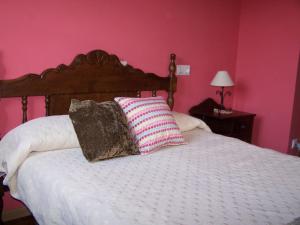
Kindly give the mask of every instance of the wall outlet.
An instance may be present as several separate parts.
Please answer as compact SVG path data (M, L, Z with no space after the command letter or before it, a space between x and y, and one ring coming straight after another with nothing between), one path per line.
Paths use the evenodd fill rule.
M296 149L298 144L299 144L298 141L297 137L296 139L295 137L294 139L292 139L291 147L292 149Z
M190 65L177 65L176 68L176 75L190 75Z

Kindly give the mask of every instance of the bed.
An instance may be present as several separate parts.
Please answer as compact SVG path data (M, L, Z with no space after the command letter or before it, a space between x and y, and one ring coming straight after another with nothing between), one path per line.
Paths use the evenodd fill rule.
M118 224L122 225L137 224L160 224L164 225L175 224L191 225L196 224L226 224L230 225L241 224L297 224L297 220L300 216L300 176L297 172L300 168L299 158L279 153L269 149L263 149L236 139L214 134L205 129L195 128L183 133L187 145L166 147L152 154L129 156L91 163L84 158L79 147L66 143L64 148L30 152L16 168L14 185L7 181L13 188L13 196L23 201L33 214L39 224ZM27 97L32 96L45 96L45 110L47 116L66 114L72 98L102 101L110 100L117 96L141 97L141 91L150 91L154 97L157 91L166 90L168 103L171 109L174 103L173 95L176 90L175 55L170 55L169 75L164 78L152 73L146 73L129 65L123 66L117 56L111 55L101 50L97 50L84 55L77 56L69 66L61 65L54 69L48 69L40 75L30 74L15 80L0 81L0 97L21 97L22 101L23 122L27 121ZM47 130L48 142L55 142L57 135L64 141L69 138L59 126L68 127L68 124L57 124L56 130ZM4 156L0 151L0 158Z

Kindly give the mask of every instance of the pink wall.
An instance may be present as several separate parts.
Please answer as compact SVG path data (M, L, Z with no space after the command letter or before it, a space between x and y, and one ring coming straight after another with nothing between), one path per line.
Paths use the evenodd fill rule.
M66 0L40 1L36 0L20 1L0 1L0 26L2 30L0 37L0 79L13 78L29 72L39 73L46 68L55 66L61 63L69 63L76 54L99 48L118 55L130 63L143 69L161 74L167 74L168 56L170 52L175 52L178 56L178 63L191 65L192 73L190 77L180 78L179 89L175 108L185 111L192 105L202 100L205 96L214 95L215 88L211 88L208 84L216 70L227 68L233 75L235 64L239 9L238 0L222 1L217 0L187 1L140 1L136 0L124 1L115 0L109 1L84 0L70 1ZM17 125L20 120L19 108L15 104L2 101L0 106L6 105L1 115L1 128L2 133ZM30 118L43 114L41 103L29 113ZM12 119L10 111L15 111Z
M298 57L300 46L300 0L242 0L241 5L241 11L236 72L236 84L234 96L234 108L258 114L255 120L254 137L254 143L264 147L272 148L283 152L287 152L289 144L289 135L290 131L294 98L296 77L297 73Z
M178 64L191 64L191 76L179 78L178 92L176 96L175 109L185 111L208 96L215 96L215 89L208 85L217 70L226 69L234 76L237 46L239 11L239 0L191 0L187 1L171 0L162 1L158 0L149 1L129 0L125 1L115 0L106 1L102 0L77 0L73 1L63 0L42 1L36 0L19 1L15 0L9 1L0 1L0 79L14 78L29 72L40 73L43 69L56 66L61 63L70 63L73 57L79 53L85 53L94 49L102 49L115 54L126 60L131 64L145 70L165 75L167 71L169 53L174 52L178 55ZM18 124L21 120L20 103L14 100L2 100L0 102L0 134L4 133ZM41 99L36 99L34 104L30 100L29 118L43 115L44 111ZM5 209L17 207L10 200L6 200Z

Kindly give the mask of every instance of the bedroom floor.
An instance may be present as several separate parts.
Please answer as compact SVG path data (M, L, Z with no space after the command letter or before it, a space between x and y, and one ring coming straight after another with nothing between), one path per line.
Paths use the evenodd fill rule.
M10 221L4 223L4 225L37 225L37 224L32 216L28 216L26 217Z

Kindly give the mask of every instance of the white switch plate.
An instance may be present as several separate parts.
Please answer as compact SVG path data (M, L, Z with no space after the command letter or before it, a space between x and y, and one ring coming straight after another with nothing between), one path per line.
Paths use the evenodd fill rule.
M190 65L177 65L176 68L176 75L190 75Z

